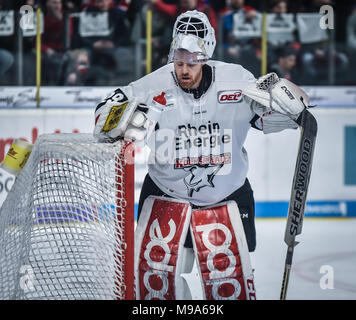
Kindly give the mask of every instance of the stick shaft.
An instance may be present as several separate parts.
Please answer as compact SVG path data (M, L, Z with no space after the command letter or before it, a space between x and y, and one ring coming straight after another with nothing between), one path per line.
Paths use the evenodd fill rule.
M289 280L292 263L294 248L294 246L288 246L284 271L282 285L280 297L280 300L285 300L286 298L287 291Z
M300 126L301 132L297 159L295 169L287 219L284 240L288 247L287 252L284 272L280 297L282 300L286 299L286 295L291 268L294 248L297 243L294 238L301 233L302 229L306 201L309 183L311 174L312 162L317 131L317 124L315 119L309 111L304 110L297 121Z
M36 11L36 107L39 108L40 106L40 96L41 76L41 10L39 7Z

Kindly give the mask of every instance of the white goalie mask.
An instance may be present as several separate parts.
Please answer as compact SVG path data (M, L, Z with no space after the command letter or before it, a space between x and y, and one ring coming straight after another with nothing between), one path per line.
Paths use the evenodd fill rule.
M168 58L168 63L178 60L193 64L202 63L206 62L210 58L212 57L216 43L215 32L210 23L207 17L204 13L196 11L188 11L178 16L173 29L172 41ZM183 49L187 53L178 57L177 58L177 53Z

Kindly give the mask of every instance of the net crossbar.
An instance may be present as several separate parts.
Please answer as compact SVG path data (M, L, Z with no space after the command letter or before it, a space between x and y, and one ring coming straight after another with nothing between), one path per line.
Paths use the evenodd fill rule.
M133 164L127 164L126 157L129 144L119 141L112 144L96 143L91 134L50 134L39 137L27 162L0 210L0 299L133 299L133 232L134 228L133 203Z

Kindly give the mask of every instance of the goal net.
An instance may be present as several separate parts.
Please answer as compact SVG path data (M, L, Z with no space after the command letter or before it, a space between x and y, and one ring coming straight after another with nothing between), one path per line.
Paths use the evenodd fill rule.
M133 259L134 225L134 195L133 154L132 145L119 141L112 144L96 143L91 134L48 134L39 137L27 162L0 210L0 299L133 299L134 295Z

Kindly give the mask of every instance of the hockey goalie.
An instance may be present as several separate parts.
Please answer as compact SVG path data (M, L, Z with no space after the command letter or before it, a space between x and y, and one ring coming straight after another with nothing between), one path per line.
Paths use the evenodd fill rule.
M249 253L255 251L256 243L253 191L247 178L248 168L248 156L243 144L250 127L267 133L276 132L289 128L299 128L295 120L309 103L308 96L296 85L285 79L279 79L276 74L268 74L256 80L251 73L239 65L210 60L213 55L216 42L214 31L205 14L197 11L187 11L179 16L175 22L168 60L168 64L136 81L119 88L95 109L95 137L101 141L114 141L119 138L147 144L151 151L147 173L140 195L138 212L139 216L135 236L135 261L136 299L190 299L189 286L180 274L190 272L195 258L198 266L204 299L220 300L225 299L255 299L256 295Z

